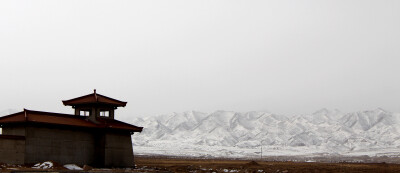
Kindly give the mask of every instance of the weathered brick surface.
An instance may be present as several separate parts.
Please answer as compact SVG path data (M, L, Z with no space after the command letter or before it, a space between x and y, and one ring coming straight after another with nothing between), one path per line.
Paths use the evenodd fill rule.
M23 126L16 126L12 127L6 127L2 128L2 135L12 135L25 136L25 127Z
M25 140L23 139L12 139L0 138L0 163L19 164L24 164L25 148Z
M94 164L94 148L95 144L94 142L93 135L89 132L74 130L63 129L49 128L31 127L27 127L26 138L26 152L25 163L36 163L45 161L49 160L54 161L58 163L65 164L69 163L82 164Z
M25 136L25 139L0 139L0 162L18 164L33 164L46 161L53 161L62 164L67 164L72 163L80 165L85 165L113 167L134 167L131 137L130 132L107 132L103 130L96 130L78 129L63 127L53 127L23 126L21 127L3 128L3 134Z
M134 160L132 146L131 137L129 133L125 134L109 133L107 133L105 139L106 143L105 144L105 164L106 166L127 167L133 167L134 165Z

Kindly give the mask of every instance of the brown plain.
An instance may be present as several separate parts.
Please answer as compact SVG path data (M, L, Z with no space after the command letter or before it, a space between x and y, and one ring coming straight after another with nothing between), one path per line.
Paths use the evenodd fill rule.
M304 173L302 172L313 173L319 172L326 173L345 173L349 172L360 173L387 173L400 172L400 164L376 163L316 163L294 162L284 162L262 161L240 160L216 159L204 159L182 158L153 157L139 156L135 156L135 162L138 168L134 171L141 172L214 172L268 172L279 173L277 172L286 173Z

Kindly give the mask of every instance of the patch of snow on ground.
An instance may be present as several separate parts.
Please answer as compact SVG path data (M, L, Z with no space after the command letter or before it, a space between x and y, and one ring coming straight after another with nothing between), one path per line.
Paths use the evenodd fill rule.
M32 168L37 169L48 169L53 167L53 163L49 161L45 161L47 162L39 163L35 164Z
M70 170L84 170L82 168L74 164L67 164L65 165L64 166L64 167Z

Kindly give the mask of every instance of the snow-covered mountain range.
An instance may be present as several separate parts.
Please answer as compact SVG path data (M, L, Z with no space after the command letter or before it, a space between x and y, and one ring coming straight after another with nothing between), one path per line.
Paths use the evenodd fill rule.
M310 115L294 116L290 117L264 112L248 112L244 113L228 111L217 111L210 113L205 113L193 111L145 118L137 118L131 123L144 127L143 133L133 135L133 143L139 153L148 154L191 155L204 155L202 154L220 156L230 155L245 156L258 155L257 152L262 145L266 154L276 155L313 153L346 154L358 153L360 155L375 155L390 150L391 154L400 150L400 131L399 114L386 111L379 108L374 110L347 113L343 113L338 110L321 109Z

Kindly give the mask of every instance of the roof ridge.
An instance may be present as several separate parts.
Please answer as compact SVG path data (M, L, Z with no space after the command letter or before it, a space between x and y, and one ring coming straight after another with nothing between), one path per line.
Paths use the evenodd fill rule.
M126 101L122 101L99 94L95 91L94 93L89 94L75 98L67 100L62 100L63 104L67 106L68 105L80 104L89 103L94 103L92 102L101 103L107 103L102 101L99 101L99 99L103 98L117 103L108 103L109 104L116 105L120 106L125 107L127 103ZM73 102L77 101L79 102L80 99L84 99L86 98L93 98L93 100L91 101L86 101L81 103L70 103Z
M86 97L94 94L92 93L90 94L89 94L78 97L67 100L62 100L62 102L72 101L75 100L80 99L84 97Z
M2 116L1 115L0 120L4 118L7 118L12 116L16 116L24 112L25 111L22 111L14 113L7 115Z
M105 96L101 94L96 93L97 95L108 99L120 102L127 103L126 101L122 101L112 98Z
M81 118L83 119L87 117L85 116L76 115L72 114L60 113L50 112L40 111L32 110L24 109L25 112L26 110L28 117L29 115L29 113L38 113L47 115L52 116L61 116L66 117L77 118Z

